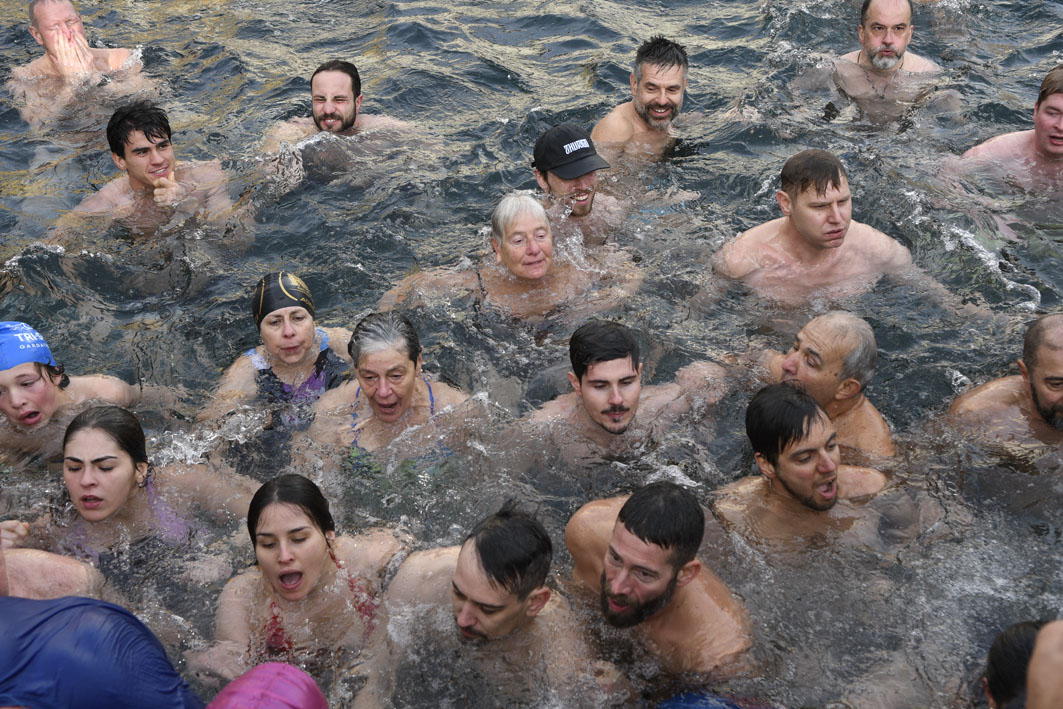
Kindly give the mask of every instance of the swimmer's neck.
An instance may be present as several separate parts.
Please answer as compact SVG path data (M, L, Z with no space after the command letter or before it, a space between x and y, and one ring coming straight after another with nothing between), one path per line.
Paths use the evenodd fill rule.
M862 391L859 393L845 399L832 399L824 408L830 420L834 421L839 418L846 415L867 403L867 400Z

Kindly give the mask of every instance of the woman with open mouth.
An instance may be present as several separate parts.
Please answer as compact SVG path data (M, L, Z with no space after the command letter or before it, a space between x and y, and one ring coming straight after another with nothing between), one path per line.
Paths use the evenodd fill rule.
M247 522L258 563L229 581L221 593L217 609L214 645L189 657L190 668L205 679L213 677L229 680L262 661L279 660L298 665L313 657L325 667L338 667L340 654L350 658L362 648L372 628L383 584L384 567L407 545L394 531L377 529L353 537L337 535L327 500L313 482L297 474L279 476L261 486L251 501Z
M485 301L519 319L540 319L564 305L575 304L577 309L568 314L576 319L613 306L619 299L635 292L643 279L626 252L608 249L597 250L591 257L556 258L552 231L545 209L531 194L514 192L502 198L492 213L490 244L492 250L476 270L434 269L413 274L383 296L377 306L383 309L402 304L407 308L419 303L428 304L434 299L451 299L460 291L474 292L478 300ZM611 287L598 291L592 299L584 295L600 282ZM574 246L580 253L582 246Z
M256 286L251 301L252 314L261 337L261 344L244 352L223 374L212 403L198 418L202 420L215 418L257 399L267 404L313 404L324 392L339 386L349 369L348 355L344 347L351 333L344 328L324 328L316 326L314 300L308 287L297 275L284 271L277 271L265 275Z
M316 418L307 435L314 443L337 448L355 447L363 451L371 451L387 445L407 429L425 424L444 410L469 398L465 393L442 382L429 380L422 372L423 359L419 337L408 319L393 311L370 314L357 324L348 346L357 378L322 396L315 408Z
M113 405L87 408L70 423L63 439L63 470L65 486L74 510L73 519L45 515L31 523L15 520L0 521L0 540L2 547L29 546L68 554L97 562L102 551L151 537L173 545L187 544L196 531L190 520L192 505L222 524L245 516L257 483L244 477L208 468L204 465L173 465L155 468L148 461L144 431L138 419L132 413Z

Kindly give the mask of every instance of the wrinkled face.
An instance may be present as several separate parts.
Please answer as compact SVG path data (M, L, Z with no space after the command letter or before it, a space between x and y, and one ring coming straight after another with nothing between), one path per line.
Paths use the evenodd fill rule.
M125 143L125 153L123 157L112 153L112 158L119 169L126 171L131 186L136 192L152 188L160 178L169 176L174 170L176 163L171 141L165 137L149 138L141 131L133 130Z
M900 65L904 53L913 33L910 8L907 0L874 0L868 10L866 22L858 27L858 36L864 52L874 67L881 70L890 70Z
M601 608L606 621L615 627L629 627L639 624L665 607L671 599L677 583L678 571L671 563L671 552L659 546L641 540L618 521L615 526L606 552L601 580Z
M506 227L502 243L492 240L497 262L503 265L517 278L528 280L540 280L549 273L552 263L552 235L549 224L535 212L527 210L517 214Z
M632 364L632 360L630 356L623 358L590 364L580 381L570 371L569 378L588 416L606 431L618 435L624 433L631 425L637 412L641 390L641 363L637 369Z
M298 506L278 502L267 505L261 512L255 535L255 551L260 571L265 582L276 595L288 601L297 601L304 598L322 584L330 560L329 542L335 538L334 532L323 533L311 518Z
M791 442L781 453L774 466L759 454L755 455L758 465L764 474L779 483L773 487L778 493L796 500L812 510L822 511L829 510L837 501L838 492L837 477L840 455L835 427L823 413L812 424L806 438Z
M363 394L367 397L375 416L385 422L394 422L403 416L413 404L417 383L420 379L422 359L418 358L417 362L411 361L407 353L396 348L388 349L361 355L356 371L357 377Z
M451 593L454 616L462 640L469 642L484 642L505 637L529 620L528 607L531 601L531 595L522 602L514 593L492 585L488 576L481 566L473 541L469 539L461 548L452 582Z
M1052 159L1063 159L1063 93L1053 93L1036 105L1034 116L1034 132L1037 151L1043 156Z
M1043 345L1038 351L1034 367L1025 369L1023 375L1029 386L1034 404L1038 412L1047 423L1058 430L1063 431L1063 350L1057 350Z
M789 217L793 226L802 239L810 246L820 249L833 249L841 246L851 222L851 195L847 180L843 175L840 186L829 185L824 193L818 194L813 185L806 189L793 200L785 191L778 191L777 196L782 212Z
M264 347L274 361L280 361L290 365L298 364L311 356L315 337L314 319L307 310L301 306L291 306L272 311L260 323L260 332Z
M806 391L823 407L833 400L841 383L841 372L844 361L844 346L834 329L825 325L817 318L807 324L797 335L793 344L783 361L781 381L795 380L802 383Z
M45 50L52 53L60 35L64 35L66 39L72 41L75 35L85 36L84 28L81 18L71 3L64 0L57 2L50 2L46 0L35 7L36 27L31 25L30 32L39 45L44 46Z
M64 449L63 469L65 483L71 499L79 515L87 521L96 522L109 518L124 506L138 485L144 482L147 471L147 463L135 463L132 459L107 432L100 429L81 429L70 437Z
M637 81L633 72L630 78L634 110L652 128L659 131L666 131L681 110L686 84L686 71L680 66L665 67L644 63L641 67L641 79Z
M535 174L540 187L557 201L563 202L569 210L572 217L582 217L587 215L591 212L597 181L597 170L593 170L574 179L566 180L549 171L544 173L536 169Z
M58 381L39 371L35 363L27 362L0 372L0 409L15 426L24 429L38 427L48 423L57 408L57 399L60 391Z
M322 71L312 78L312 113L315 124L319 130L335 133L344 133L354 126L363 96L354 97L351 77L341 71Z

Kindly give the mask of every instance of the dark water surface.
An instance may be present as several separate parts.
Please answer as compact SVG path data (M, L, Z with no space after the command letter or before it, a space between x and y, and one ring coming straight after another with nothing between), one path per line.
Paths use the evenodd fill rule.
M44 333L58 359L72 372L100 372L177 388L192 416L227 364L257 340L247 301L259 276L278 267L300 273L314 291L319 323L352 327L392 285L413 269L455 264L485 253L483 228L497 199L508 190L535 186L528 161L537 135L562 120L591 125L629 94L627 78L638 42L657 32L684 43L692 61L682 142L670 159L640 169L637 190L690 190L701 196L682 203L637 205L615 239L638 255L646 276L641 292L607 316L625 320L645 335L651 381L664 381L689 360L787 345L802 324L830 303L782 310L732 287L708 306L693 296L713 280L707 259L728 237L777 215L774 194L780 164L795 151L816 146L838 153L849 169L855 217L904 241L923 270L993 318L964 314L890 282L844 305L870 320L878 338L881 360L869 395L893 425L904 449L892 473L907 494L936 503L943 518L915 540L883 550L815 548L786 560L729 538L709 561L745 600L754 619L762 677L735 684L733 691L788 706L946 706L961 698L994 635L1013 621L1056 615L1061 602L1060 515L1063 486L1057 454L1032 466L1007 465L928 426L966 384L1010 373L1026 323L1035 313L1057 310L1063 291L1063 207L1059 195L1003 195L974 181L969 195L939 178L944 159L1000 132L1028 128L1040 79L1063 58L1063 3L947 0L919 5L912 49L945 67L938 91L953 90L962 98L959 114L915 108L898 121L876 124L834 91L793 83L829 55L856 48L857 2L349 2L299 1L138 3L124 0L81 6L91 38L113 46L142 45L146 73L159 80L179 159L219 158L235 176L229 192L254 204L253 244L241 254L217 225L182 223L147 246L118 230L86 236L85 253L58 253L35 245L60 216L115 175L102 130L112 107L90 108L45 129L29 129L7 99L0 106L0 319L25 319ZM741 377L716 414L717 428L681 430L636 463L611 462L590 470L567 470L548 460L531 472L511 472L486 423L467 434L479 456L401 464L401 453L390 453L379 476L336 486L340 520L403 522L427 545L456 543L462 532L511 493L539 500L557 546L568 515L590 497L614 494L662 473L692 479L707 503L710 491L749 471L741 416L754 383ZM425 342L428 368L470 391L491 393L496 423L523 411L563 370L573 323L562 315L525 325L459 303L410 312ZM309 74L332 56L354 60L363 75L364 111L402 118L419 129L388 147L321 141L303 149L308 178L288 190L261 176L257 145L272 122L309 113ZM37 55L20 2L0 1L0 67L3 73ZM209 630L217 586L188 590L189 646ZM60 483L40 472L6 478L5 491L33 500ZM194 447L181 427L155 417L156 449ZM1021 238L1010 242L998 234L1003 221ZM651 677L645 693L663 691Z

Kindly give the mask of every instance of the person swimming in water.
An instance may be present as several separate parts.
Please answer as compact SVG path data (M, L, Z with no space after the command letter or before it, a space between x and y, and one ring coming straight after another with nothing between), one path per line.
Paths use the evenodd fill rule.
M353 361L356 378L323 395L315 406L315 419L306 436L316 444L342 449L353 447L370 452L387 445L407 429L423 425L444 411L469 399L466 394L442 382L432 382L422 372L423 359L419 338L410 321L392 310L366 316L356 325L347 349Z
M251 299L251 312L263 343L245 352L223 374L210 404L196 419L209 421L256 399L269 405L288 404L311 405L324 393L339 386L351 366L346 346L351 334L346 328L324 328L316 326L313 297L306 283L296 275L285 271L268 273L258 282Z
M251 500L246 523L258 563L228 581L218 600L214 645L189 657L189 667L202 678L218 677L229 681L256 664L273 659L302 664L314 655L328 654L322 668L336 665L335 653L360 651L372 631L382 589L385 567L407 544L390 530L374 530L355 536L338 536L328 503L317 486L302 475L289 474L276 477L260 487Z
M29 325L16 321L0 321L0 410L4 415L0 420L0 448L49 455L58 451L56 443L69 422L90 401L101 400L128 407L137 403L145 392L145 387L134 387L114 377L103 375L70 376L56 362L44 337Z
M15 520L0 521L3 548L24 545L72 554L76 557L97 560L101 552L119 545L153 537L172 545L188 543L192 529L188 508L194 505L223 524L247 515L248 503L257 485L251 479L208 469L203 465L174 465L156 468L148 461L144 431L136 417L124 409L114 406L96 406L77 415L67 428L63 441L63 474L65 486L75 513L73 520L55 519L48 514L31 523Z
M571 261L555 258L553 233L545 210L540 202L528 194L512 193L502 198L492 213L490 245L494 256L488 255L476 270L462 271L446 268L419 272L408 277L381 298L377 307L385 309L401 305L409 307L419 302L429 303L432 296L449 300L462 291L477 293L479 298L519 319L538 319L565 305L566 315L579 317L614 306L620 300L634 293L641 283L642 275L624 251L600 249L588 258L586 268ZM587 296L599 280L609 288L599 288L592 298Z
M14 98L23 119L33 126L67 117L84 108L84 99L93 98L111 99L153 87L153 82L141 73L142 63L128 48L97 48L89 46L80 14L69 0L31 0L28 5L30 23L29 31L36 43L44 48L45 54L26 65L13 69L7 87Z

